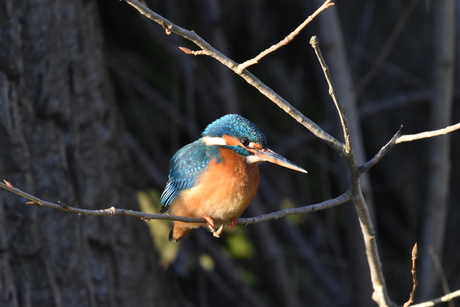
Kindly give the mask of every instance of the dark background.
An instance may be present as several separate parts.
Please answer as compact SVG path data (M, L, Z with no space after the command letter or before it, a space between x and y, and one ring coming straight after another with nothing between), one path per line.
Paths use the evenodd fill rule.
M0 175L17 186L44 199L90 209L117 207L139 209L137 200L155 206L167 179L170 158L180 147L198 138L207 124L228 113L239 113L255 123L267 135L269 147L309 171L305 175L267 163L260 165L261 185L255 200L243 216L254 216L288 207L306 206L335 197L347 190L348 172L338 155L242 79L210 57L186 55L177 47L198 48L178 35L166 35L162 27L145 18L123 1L110 0L88 1L1 1L3 15L0 65L4 99L0 101L0 116L6 128L0 131ZM372 306L372 287L353 204L349 203L332 209L234 229L215 239L203 229L193 231L178 244L157 239L154 247L144 224L127 217L106 218L78 217L49 209L24 206L24 199L0 191L1 251L2 279L11 282L0 283L2 299L6 306L243 306ZM361 128L364 153L368 161L404 125L403 134L432 130L431 110L435 50L433 13L436 1L419 1L410 15L404 13L412 1L338 0L334 8L339 18L343 46L323 44L321 33L330 29L332 14L314 20L294 41L249 68L251 72L328 132L341 140L341 128L323 74L309 41L312 35L317 35L324 53L333 48L344 49L358 110L357 124ZM427 193L430 182L430 139L396 145L370 172L370 190L365 195L371 204L383 270L391 299L401 306L407 300L412 287L411 248L426 233ZM150 8L181 27L192 30L233 60L243 62L284 38L320 5L318 1L234 0L145 1ZM436 272L434 289L419 299L435 298L447 291L438 280L444 280L450 290L460 289L459 204L460 133L454 131L451 136L449 193L445 224L435 227L445 227L442 253L438 255L443 272ZM407 19L376 75L364 84L363 79L373 68L400 18ZM455 78L451 122L460 122L458 82ZM17 131L5 124L6 112L20 124ZM151 231L168 228L169 224L151 221ZM80 244L63 244L69 230ZM56 267L55 258L70 264L73 254L75 266L71 271L63 263ZM419 246L421 257L429 257L426 246ZM172 248L174 257L162 258ZM69 42L76 35L75 49ZM17 152L28 153L18 159ZM460 63L455 63L456 78Z

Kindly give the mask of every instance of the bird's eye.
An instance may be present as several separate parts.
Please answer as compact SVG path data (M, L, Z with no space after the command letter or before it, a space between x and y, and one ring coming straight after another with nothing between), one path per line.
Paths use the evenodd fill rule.
M250 142L249 142L248 138L245 137L240 140L242 145L246 147L247 146L248 146Z

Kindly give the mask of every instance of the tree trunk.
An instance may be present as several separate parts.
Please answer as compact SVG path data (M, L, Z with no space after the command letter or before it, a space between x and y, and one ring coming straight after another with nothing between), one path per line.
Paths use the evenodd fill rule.
M103 65L102 42L95 1L63 0L0 0L0 176L19 188L43 199L55 202L62 201L73 206L91 209L114 207L138 210L133 190L129 185L129 161L122 142L123 128L114 106L107 74ZM142 221L127 217L101 218L76 215L47 208L25 205L25 199L5 191L0 191L0 306L175 306L164 273L158 264L158 258L147 228Z

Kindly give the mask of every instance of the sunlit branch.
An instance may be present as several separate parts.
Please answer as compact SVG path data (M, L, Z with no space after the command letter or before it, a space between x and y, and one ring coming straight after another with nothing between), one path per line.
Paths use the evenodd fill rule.
M416 134L404 135L400 136L396 141L396 144L427 138L443 135L447 134L456 130L460 129L460 123L458 123L441 129L430 131L420 133Z

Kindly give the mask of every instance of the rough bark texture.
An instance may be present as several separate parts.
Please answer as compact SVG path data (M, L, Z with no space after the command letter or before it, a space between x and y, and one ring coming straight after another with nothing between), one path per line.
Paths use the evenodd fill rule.
M0 6L0 177L20 188L43 199L56 202L60 200L70 205L92 209L112 207L138 209L133 189L129 188L129 162L122 140L122 126L112 102L111 90L103 63L101 35L95 2L75 0L1 0ZM159 267L156 253L147 229L142 221L127 217L101 218L79 216L46 208L24 205L25 200L5 191L0 191L0 306L173 306L164 273Z

